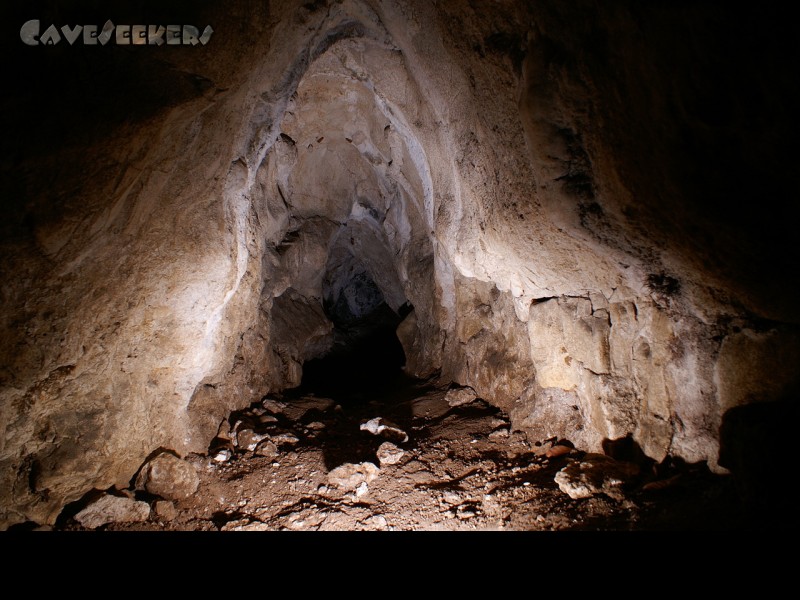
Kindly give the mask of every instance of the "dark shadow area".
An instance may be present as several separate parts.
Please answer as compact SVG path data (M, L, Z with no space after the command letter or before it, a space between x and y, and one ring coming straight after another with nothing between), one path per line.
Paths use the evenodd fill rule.
M397 327L414 308L407 302L396 311L388 305L382 292L368 271L358 269L345 273L335 291L326 293L322 309L334 325L334 341L331 350L324 357L308 361L303 366L303 379L299 387L284 394L283 400L301 402L307 397L331 398L338 408L334 411L309 410L300 419L298 425L307 425L316 421L324 423L325 428L316 439L324 449L326 467L332 469L344 463L358 463L368 461L378 465L376 451L387 438L361 429L361 423L380 417L408 433L410 442L412 417L406 401L418 393L421 382L405 374L403 370L406 360L405 354L396 334Z
M720 445L719 464L730 470L738 493L748 513L757 516L773 515L772 519L782 521L782 526L797 529L798 520L793 509L794 495L788 488L794 488L789 479L794 471L794 461L796 435L795 430L800 414L800 406L794 397L775 402L760 402L731 408L724 414L720 428Z
M326 306L325 311L335 324L333 349L324 357L304 363L301 392L333 397L340 403L365 402L376 394L384 394L405 383L408 378L401 369L405 364L405 353L394 331L410 309L402 310L400 316L383 302L376 308L361 318L345 319L336 316L335 307Z

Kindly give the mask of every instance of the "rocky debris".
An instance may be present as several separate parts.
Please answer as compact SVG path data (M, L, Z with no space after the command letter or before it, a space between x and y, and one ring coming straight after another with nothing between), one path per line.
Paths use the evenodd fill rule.
M397 443L406 443L409 439L407 433L392 423L380 417L376 417L365 422L360 425L361 431L368 431L375 435L379 435Z
M383 515L374 515L365 521L364 524L371 527L378 529L384 529L387 527L388 523L386 519Z
M509 429L505 428L501 428L491 432L488 436L490 439L507 438L509 435Z
M177 510L173 502L165 500L157 500L153 506L153 513L160 519L170 521L175 519L177 515Z
M308 412L313 410L323 412L333 409L335 402L329 398L310 396L305 396L301 398L293 400L285 404L282 413L288 419L294 421L300 421Z
M313 431L319 431L323 429L327 426L323 423L319 421L314 421L308 424L307 423L306 428Z
M450 407L455 407L464 405L472 402L478 398L478 396L472 388L468 387L449 389L445 396L446 401Z
M139 490L143 490L169 500L178 500L186 498L195 493L199 485L199 478L194 465L171 454L165 452L157 456L144 465L136 479L135 487Z
M284 445L282 444L290 445L294 445L299 442L299 438L294 435L286 433L282 433L271 437L272 442L277 445Z
M392 442L387 441L381 444L376 453L378 459L381 466L388 465L392 465L398 463L402 458L404 454L404 451Z
M215 453L213 457L214 461L222 463L223 462L227 462L232 457L232 452L227 448L222 448Z
M110 523L125 523L146 521L149 517L151 510L149 505L145 502L133 500L132 498L104 495L86 507L75 515L74 519L84 527L94 529Z
M461 496L452 492L448 492L443 495L441 499L444 504L456 506L460 504L462 500Z
M325 467L329 449L358 444L358 454L379 448L402 452L401 446L359 431L360 422L376 414L405 416L407 403L395 402L378 412L366 405L349 406L348 422L338 423L331 434L318 441L301 436L302 446L280 448L280 460L258 457L258 450L279 454L272 440L264 439L254 453L236 453L232 462L223 466L208 458L186 459L198 466L201 484L194 496L184 502L151 501L152 510L148 521L109 526L115 530L212 530L235 531L258 530L453 530L486 529L541 530L647 528L643 508L674 501L684 504L695 480L685 479L678 494L658 493L666 478L641 487L655 476L665 478L677 472L674 465L664 465L658 473L652 469L629 483L636 496L619 500L600 495L589 499L570 499L553 481L555 471L583 456L581 452L548 460L526 448L510 449L505 445L518 436L512 435L500 446L486 437L502 424L472 407L467 411L456 411L447 422L422 415L408 422L415 433L415 448L407 448L396 466L380 466L378 458L368 459L371 464L343 464L329 475ZM570 442L552 437L538 445L550 449ZM586 461L625 461L623 456L589 457ZM444 403L445 389L432 392ZM83 528L76 522L67 520L68 528ZM644 495L648 498L641 506L634 501ZM695 506L705 505L698 494ZM469 442L477 437L478 446ZM660 520L655 527L665 527Z
M462 505L458 506L456 514L457 517L462 520L466 520L473 517L477 514L473 507L468 505Z
M269 531L273 528L266 524L258 521L253 521L242 524L241 520L236 522L223 526L222 531Z
M266 440L261 443L257 446L255 450L255 454L269 458L275 458L279 453L278 449L275 443L270 440Z
M278 419L272 415L264 414L265 415L260 415L258 418L259 423L263 425L275 423L279 422L278 421Z
M250 451L254 451L261 441L269 437L268 435L255 433L254 429L246 428L238 431L236 435L236 445L241 450Z
M561 490L573 499L587 498L601 493L615 499L623 499L622 486L639 474L639 467L635 464L616 460L605 455L589 453L580 461L575 461L565 467L555 475L555 481Z
M344 490L356 490L360 487L362 483L368 483L375 479L381 470L371 462L364 462L359 464L347 463L343 464L329 472L328 477L328 482Z
M574 449L574 448L565 444L557 444L552 446L546 450L545 455L548 458L554 458L566 455L571 453Z

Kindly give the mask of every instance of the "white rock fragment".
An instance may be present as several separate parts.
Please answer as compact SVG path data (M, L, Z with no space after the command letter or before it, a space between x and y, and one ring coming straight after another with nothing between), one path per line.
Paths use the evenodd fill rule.
M226 449L222 449L212 458L217 462L226 462L231 458L231 454L230 450Z
M346 463L332 470L328 475L328 480L331 485L334 485L344 490L353 490L359 487L363 483L368 483L375 479L380 472L379 468L371 462L365 462L358 464Z
M368 484L364 481L358 485L355 492L357 497L360 498L368 494L369 492Z
M361 431L368 431L375 435L380 435L394 441L401 443L407 442L409 439L407 433L395 425L386 420L381 417L376 417L360 425Z
M405 452L392 442L387 441L381 444L376 453L378 459L381 466L386 465L392 465L398 463L402 458Z
M178 500L186 498L195 493L199 485L199 477L194 465L171 454L165 452L157 456L146 464L141 470L136 479L136 488L169 500Z
M451 408L467 404L477 399L477 395L473 389L468 387L460 388L448 390L445 396L445 400Z
M284 433L270 437L272 441L277 445L284 444L293 445L299 443L299 438L291 434Z
M129 498L104 495L75 515L75 520L86 528L94 529L110 523L125 523L146 521L150 515L150 506L145 502L137 501Z
M490 439L507 438L509 435L509 430L504 428L503 429L499 429L490 433L488 436Z

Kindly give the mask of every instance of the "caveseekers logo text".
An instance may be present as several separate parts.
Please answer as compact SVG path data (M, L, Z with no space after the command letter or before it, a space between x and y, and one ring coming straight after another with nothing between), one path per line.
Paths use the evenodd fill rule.
M64 25L59 28L52 24L42 31L40 21L36 19L25 22L20 29L20 38L25 44L33 46L42 45L56 45L64 39L70 46L78 42L87 45L105 45L112 40L118 45L188 45L207 44L213 32L212 26L206 26L201 35L198 28L192 25L115 25L110 19L98 30L98 25Z

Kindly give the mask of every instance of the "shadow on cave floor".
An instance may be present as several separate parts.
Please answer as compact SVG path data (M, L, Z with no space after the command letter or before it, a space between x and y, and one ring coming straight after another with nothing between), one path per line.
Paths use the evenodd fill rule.
M382 425L394 427L412 436L412 414L409 402L432 388L427 382L408 376L403 370L405 355L395 333L396 323L389 319L375 324L376 317L372 314L371 323L360 322L337 334L338 339L333 351L323 358L309 361L304 366L304 376L300 387L283 392L282 400L296 406L311 406L299 419L306 424L317 422L326 425L322 435L325 439L324 452L326 468L331 469L344 463L374 462L377 449L385 439L360 428L362 423L379 418ZM324 409L328 398L335 405L334 420ZM403 441L402 435L398 434L397 442Z
M200 479L196 494L166 503L134 489L110 492L150 503L154 513L142 523L112 523L99 527L106 530L303 531L412 530L621 531L796 531L794 512L780 513L770 503L748 508L738 498L732 478L712 474L704 463L687 464L675 459L656 464L645 457L632 439L606 440L602 456L577 450L564 439L533 440L513 429L507 414L478 398L462 405L451 406L445 389L412 380L389 391L395 405L369 400L343 405L331 398L293 390L283 395L276 394L231 415L229 437L206 455L189 455ZM392 440L360 429L361 422L379 415L388 417L409 434L407 443L394 438L391 460L382 460L378 448ZM572 479L571 488L592 484L590 497L573 498L558 480L567 469L584 475ZM77 529L77 507L57 528Z
M326 467L331 469L343 463L357 463L375 460L376 450L384 439L361 429L361 423L380 417L382 422L405 432L411 432L412 418L409 401L431 388L427 382L409 376L403 370L406 358L395 331L408 309L396 313L383 302L377 308L360 318L339 321L335 319L334 345L326 356L306 362L303 367L303 380L298 388L284 391L280 399L298 408L309 407L299 418L302 424L321 423L326 427L320 435L326 439L324 450ZM335 406L334 419L325 410L329 400Z

